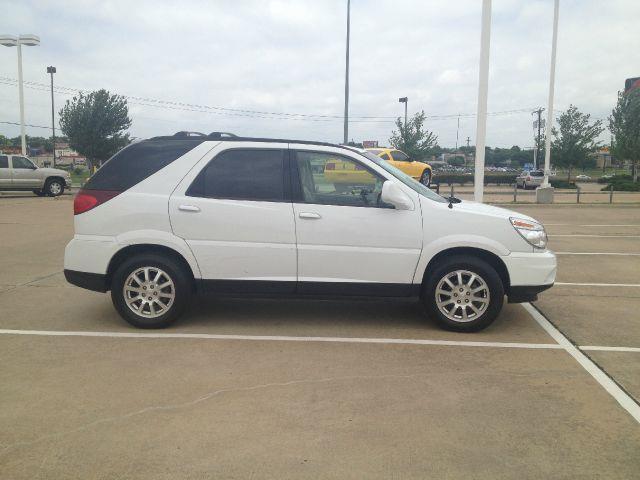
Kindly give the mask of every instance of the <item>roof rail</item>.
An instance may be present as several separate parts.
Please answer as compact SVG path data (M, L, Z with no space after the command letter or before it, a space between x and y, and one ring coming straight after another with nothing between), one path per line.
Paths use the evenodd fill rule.
M219 140L223 138L237 138L237 135L227 132L211 132L207 137L210 139L215 140Z
M179 131L172 136L178 138L193 137L201 137L206 136L204 133L192 131Z

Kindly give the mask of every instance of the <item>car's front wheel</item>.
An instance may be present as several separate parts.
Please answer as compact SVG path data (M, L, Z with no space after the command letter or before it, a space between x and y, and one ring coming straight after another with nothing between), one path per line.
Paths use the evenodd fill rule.
M64 192L64 183L60 180L56 178L47 181L44 190L48 195L53 197L62 195Z
M187 307L191 291L191 283L189 275L181 264L172 258L167 258L153 254L145 254L130 258L117 268L113 276L111 287L111 295L114 306L121 316L129 323L140 328L164 328L177 320Z
M493 267L482 259L467 255L451 257L439 265L430 273L425 285L422 299L429 315L442 327L446 329L463 332L470 332L484 329L493 322L501 310L504 302L504 288L501 278Z
M427 169L425 169L420 178L420 184L421 182L424 186L429 187L431 182L431 171Z

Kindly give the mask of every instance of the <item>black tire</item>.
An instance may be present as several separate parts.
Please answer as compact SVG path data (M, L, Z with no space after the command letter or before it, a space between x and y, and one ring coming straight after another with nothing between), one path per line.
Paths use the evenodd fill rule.
M38 196L40 197L45 196L45 192L42 190L33 190L33 193Z
M44 191L47 195L53 197L62 195L64 192L64 182L60 179L56 178L52 178L47 180L45 184Z
M422 174L420 178L420 183L427 187L429 187L431 183L431 179L432 175L431 176L431 171L427 169L425 169Z
M500 277L494 268L482 259L467 255L457 255L443 261L430 272L424 286L422 301L430 318L434 319L438 325L445 329L460 332L473 332L481 330L489 326L501 311L504 301L504 286ZM466 321L452 319L446 316L437 305L436 290L438 285L446 275L460 270L472 273L480 277L488 289L488 305L482 309L477 318ZM461 307L465 311L469 311L467 307L462 304L458 307L453 303L452 311ZM463 300L466 293L456 293ZM463 282L471 279L463 276ZM474 280L473 284L478 285L478 280ZM461 301L456 299L457 304ZM479 307L476 302L475 307Z
M111 285L111 298L116 309L123 319L135 327L147 329L155 329L164 328L170 325L180 317L188 305L191 294L192 278L181 263L170 257L166 257L156 254L141 254L129 258L118 267L113 275ZM152 273L158 269L162 270L173 283L173 289L174 297L166 312L158 316L150 318L147 316L136 313L128 306L125 296L124 287L128 277L137 270L148 266ZM153 287L149 284L149 290L145 289L145 296L151 292ZM139 308L146 309L141 304L148 303L141 300ZM157 302L160 298L148 297ZM160 290L156 290L155 294L163 292ZM158 307L153 307L155 311Z

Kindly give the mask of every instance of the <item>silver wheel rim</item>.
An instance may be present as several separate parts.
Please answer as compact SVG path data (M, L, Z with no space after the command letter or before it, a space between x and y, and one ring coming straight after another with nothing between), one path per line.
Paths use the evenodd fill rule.
M125 302L129 309L137 315L147 318L156 318L164 314L170 309L174 302L175 298L175 288L174 283L170 276L164 271L156 267L147 266L138 268L131 273L125 281L123 289L123 294Z
M430 174L426 173L424 173L421 178L421 183L426 186L429 186L430 182Z
M441 278L437 285L435 293L435 301L440 312L447 318L452 321L465 323L477 320L485 314L490 302L490 293L488 285L481 276L476 273L465 270L457 270L448 273Z
M57 182L52 182L50 185L49 190L51 194L55 195L59 195L61 192L61 184Z

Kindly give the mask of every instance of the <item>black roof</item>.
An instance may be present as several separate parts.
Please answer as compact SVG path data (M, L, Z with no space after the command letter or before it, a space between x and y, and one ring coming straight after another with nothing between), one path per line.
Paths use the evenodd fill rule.
M334 143L291 139L248 137L243 137L227 132L213 132L209 134L199 133L201 132L180 131L173 135L169 136L160 136L154 137L148 140L192 140L200 142L213 140L237 142L290 143L306 144L324 146L343 148L351 150L351 147Z

